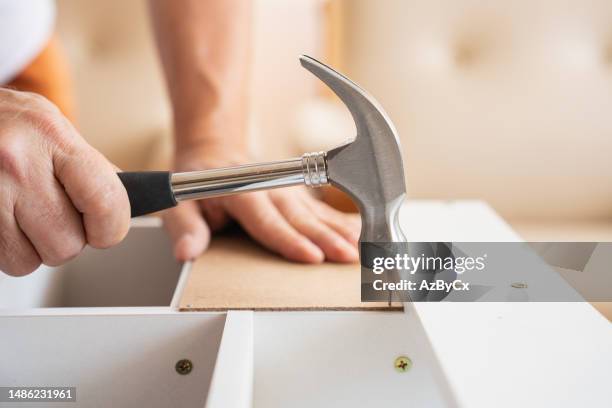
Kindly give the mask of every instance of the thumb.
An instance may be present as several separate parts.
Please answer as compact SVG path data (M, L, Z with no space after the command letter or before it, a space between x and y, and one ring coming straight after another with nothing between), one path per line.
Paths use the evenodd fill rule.
M203 217L197 204L192 201L181 203L177 206L162 213L162 217L165 228L168 232L172 241L174 256L180 261L185 261L196 258L208 247L210 240L210 230Z

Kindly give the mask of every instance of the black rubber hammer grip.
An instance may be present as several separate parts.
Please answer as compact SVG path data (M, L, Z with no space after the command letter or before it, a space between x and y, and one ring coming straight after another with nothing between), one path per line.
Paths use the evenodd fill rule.
M163 171L149 171L145 172L125 172L117 173L127 191L131 208L131 216L136 217L152 213L176 206L177 202L173 193L170 177L172 173Z

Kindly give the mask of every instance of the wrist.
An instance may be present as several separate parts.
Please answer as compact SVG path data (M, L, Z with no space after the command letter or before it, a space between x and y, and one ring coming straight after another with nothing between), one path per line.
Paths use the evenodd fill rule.
M224 114L218 112L213 115L209 114L193 119L181 118L175 118L174 132L175 136L175 157L199 157L207 159L234 160L245 159L250 156L249 152L246 127L241 115Z
M224 167L244 164L249 162L250 155L246 146L237 145L227 141L219 142L211 140L208 138L203 138L202 140L182 141L176 145L174 156L174 166L175 170L185 171Z

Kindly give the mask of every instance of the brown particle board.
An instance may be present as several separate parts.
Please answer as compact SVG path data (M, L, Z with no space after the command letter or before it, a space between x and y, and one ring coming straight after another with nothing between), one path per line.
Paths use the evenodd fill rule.
M401 303L395 303L390 306L386 303L360 302L360 271L359 264L347 264L325 263L318 265L312 265L289 262L266 250L244 236L239 234L214 237L210 248L193 263L191 272L184 290L180 305L182 311L259 310L402 310Z

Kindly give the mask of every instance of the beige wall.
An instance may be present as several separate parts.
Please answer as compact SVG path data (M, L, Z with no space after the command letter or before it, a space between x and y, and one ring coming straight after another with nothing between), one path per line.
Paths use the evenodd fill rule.
M124 169L136 169L145 166L169 132L169 122L170 116L160 69L147 19L147 11L143 1L125 1L59 0L58 28L69 58L75 84L78 112L78 126L86 139Z
M375 95L393 118L402 138L409 191L412 197L461 198L473 197L487 200L504 215L512 217L610 217L612 213L612 27L612 3L608 0L522 0L500 1L458 0L345 0L345 70Z

